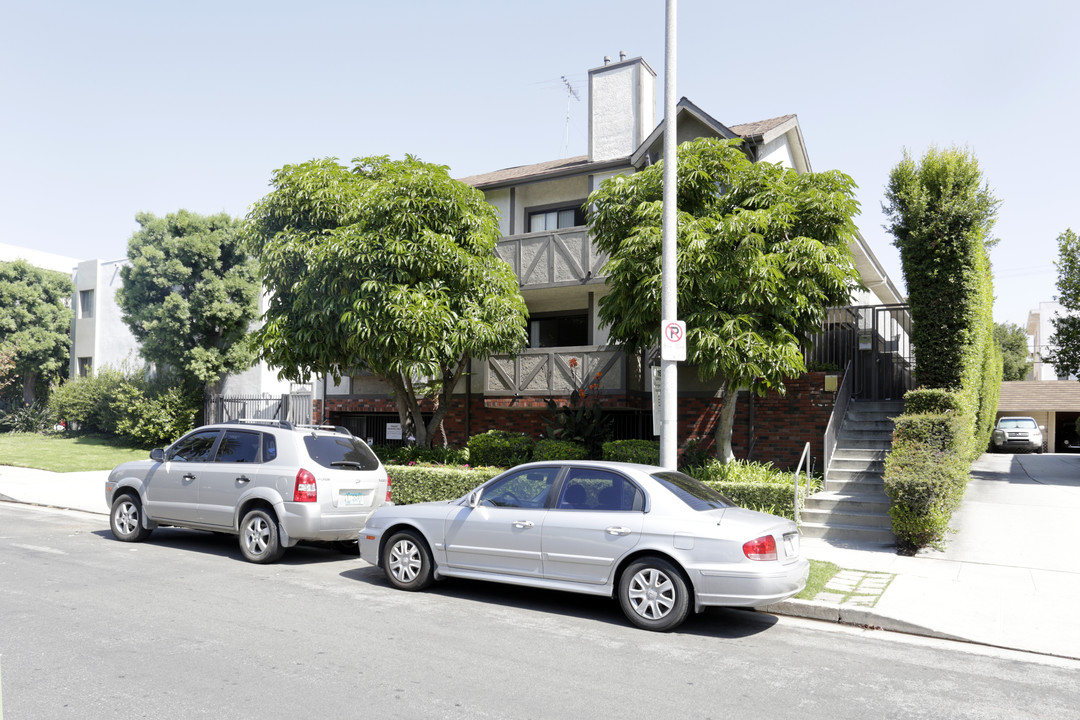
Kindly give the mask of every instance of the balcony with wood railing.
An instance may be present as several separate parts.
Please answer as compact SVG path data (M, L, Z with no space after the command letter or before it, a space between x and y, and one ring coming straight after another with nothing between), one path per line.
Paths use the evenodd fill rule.
M585 284L602 284L601 270L609 257L600 252L584 226L504 237L497 244L496 255L510 265L516 275L522 290Z

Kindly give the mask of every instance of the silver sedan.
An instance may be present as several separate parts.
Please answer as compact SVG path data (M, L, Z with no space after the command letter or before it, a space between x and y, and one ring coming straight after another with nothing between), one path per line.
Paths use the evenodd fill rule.
M805 586L810 563L800 555L798 528L789 520L736 507L715 490L682 473L645 465L583 461L530 463L510 469L458 500L378 508L359 535L361 557L383 569L390 584L404 590L422 590L441 577L457 577L616 597L630 622L647 630L668 631L683 623L691 607L698 612L708 606L763 606L791 597Z

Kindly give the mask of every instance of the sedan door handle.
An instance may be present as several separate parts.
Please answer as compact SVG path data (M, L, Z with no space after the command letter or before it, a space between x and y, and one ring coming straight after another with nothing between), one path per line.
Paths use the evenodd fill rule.
M182 476L184 480L192 481L196 479L196 476L192 473L187 473Z
M245 476L242 475L236 478L237 483L247 483L251 481Z
M619 536L626 536L632 532L630 528L618 526L612 526L607 528L606 529L606 533L610 535Z
M519 520L512 523L513 527L520 529L525 529L532 528L535 524L531 521L525 520L523 521Z

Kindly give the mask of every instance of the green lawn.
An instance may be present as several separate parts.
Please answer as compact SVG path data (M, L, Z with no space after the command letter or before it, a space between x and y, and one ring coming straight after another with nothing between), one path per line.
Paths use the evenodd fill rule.
M824 589L825 584L841 569L836 565L832 563L823 561L810 560L810 572L806 587L794 598L799 599L811 600Z
M116 445L111 439L93 436L76 436L70 437L20 433L0 434L0 465L34 468L58 472L70 472L96 470L109 470L118 464L131 460L146 459L150 456L147 450Z

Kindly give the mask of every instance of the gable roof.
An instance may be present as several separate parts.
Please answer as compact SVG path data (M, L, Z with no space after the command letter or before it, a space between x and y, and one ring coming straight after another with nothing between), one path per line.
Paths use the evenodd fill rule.
M587 155L507 168L481 174L460 178L460 181L479 189L491 189L526 182L550 179L565 175L575 175L595 172L622 167L639 167L663 135L665 121L661 122L630 157L611 161L589 162ZM677 105L676 117L686 113L724 139L743 138L749 146L765 144L794 128L798 138L798 152L809 170L809 164L796 115L792 114L728 127L721 123L683 96Z

